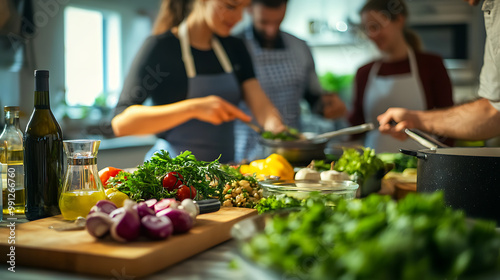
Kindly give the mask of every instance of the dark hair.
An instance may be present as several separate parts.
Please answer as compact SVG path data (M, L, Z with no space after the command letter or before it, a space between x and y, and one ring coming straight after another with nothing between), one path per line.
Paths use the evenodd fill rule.
M153 34L157 35L165 32L173 27L178 26L189 14L191 12L194 0L163 0L161 3L158 15L155 21L153 28Z
M287 4L288 0L252 0L252 4L261 4L267 7L273 8L277 8L284 4Z
M361 14L365 12L373 11L382 12L389 20L394 21L400 16L408 19L409 13L408 8L404 0L368 0L365 4L361 9L359 13ZM420 39L416 33L412 30L407 27L403 28L403 34L406 41L410 47L416 51L422 51L422 44Z

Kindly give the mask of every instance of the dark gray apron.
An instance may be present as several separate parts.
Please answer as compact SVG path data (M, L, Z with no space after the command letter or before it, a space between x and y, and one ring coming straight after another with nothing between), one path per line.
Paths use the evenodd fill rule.
M152 155L153 152L162 149L168 150L171 156L176 156L187 150L191 151L198 160L208 161L212 161L216 159L220 156L220 162L225 163L230 162L234 160L234 126L233 122L227 122L220 125L213 125L209 123L197 120L191 120L170 130L166 137L166 141L160 138L148 155ZM197 75L191 51L187 27L184 21L179 27L179 38L181 45L182 55L188 79L188 86L187 99L205 97L211 95L216 95L221 97L232 104L237 106L241 98L241 92L239 84L226 53L217 38L212 38L212 47L225 72L220 74Z

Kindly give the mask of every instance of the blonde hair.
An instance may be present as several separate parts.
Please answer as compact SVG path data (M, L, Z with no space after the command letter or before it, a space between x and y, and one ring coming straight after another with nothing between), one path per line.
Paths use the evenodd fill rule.
M161 3L158 15L155 21L152 32L154 36L155 35L161 34L169 30L173 27L177 26L189 15L192 10L192 7L195 0L163 0Z
M409 14L408 8L404 0L368 0L365 4L361 9L359 13L361 14L365 12L374 11L381 12L388 17L389 20L394 21L396 20L398 16L402 16L404 19L408 18ZM413 50L418 51L422 51L422 43L418 35L414 31L407 27L403 28L403 34L406 42Z

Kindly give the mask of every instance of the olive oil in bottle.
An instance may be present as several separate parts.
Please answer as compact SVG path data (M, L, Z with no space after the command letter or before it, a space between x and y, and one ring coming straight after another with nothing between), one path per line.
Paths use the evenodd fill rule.
M61 190L63 155L63 138L61 129L50 108L49 91L49 71L45 70L35 70L35 77L34 109L26 128L24 139L24 153L25 175L26 199L26 216L29 221L60 214L60 210L58 205L58 201Z
M3 216L12 216L25 213L25 200L24 177L23 154L23 134L19 126L19 107L15 106L4 106L5 122L4 130L0 135L0 162L3 212Z

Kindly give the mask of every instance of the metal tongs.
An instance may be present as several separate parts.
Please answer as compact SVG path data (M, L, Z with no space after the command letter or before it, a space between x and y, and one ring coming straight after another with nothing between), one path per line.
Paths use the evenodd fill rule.
M405 128L405 133L411 138L420 144L427 148L431 150L435 150L438 148L444 148L449 147L449 146L433 138L432 136L417 129L411 129L407 128L406 130Z
M372 123L366 123L359 125L345 128L334 131L321 134L320 134L307 139L309 140L320 139L329 139L338 136L342 135L346 135L357 134L372 130L375 128L374 124Z

